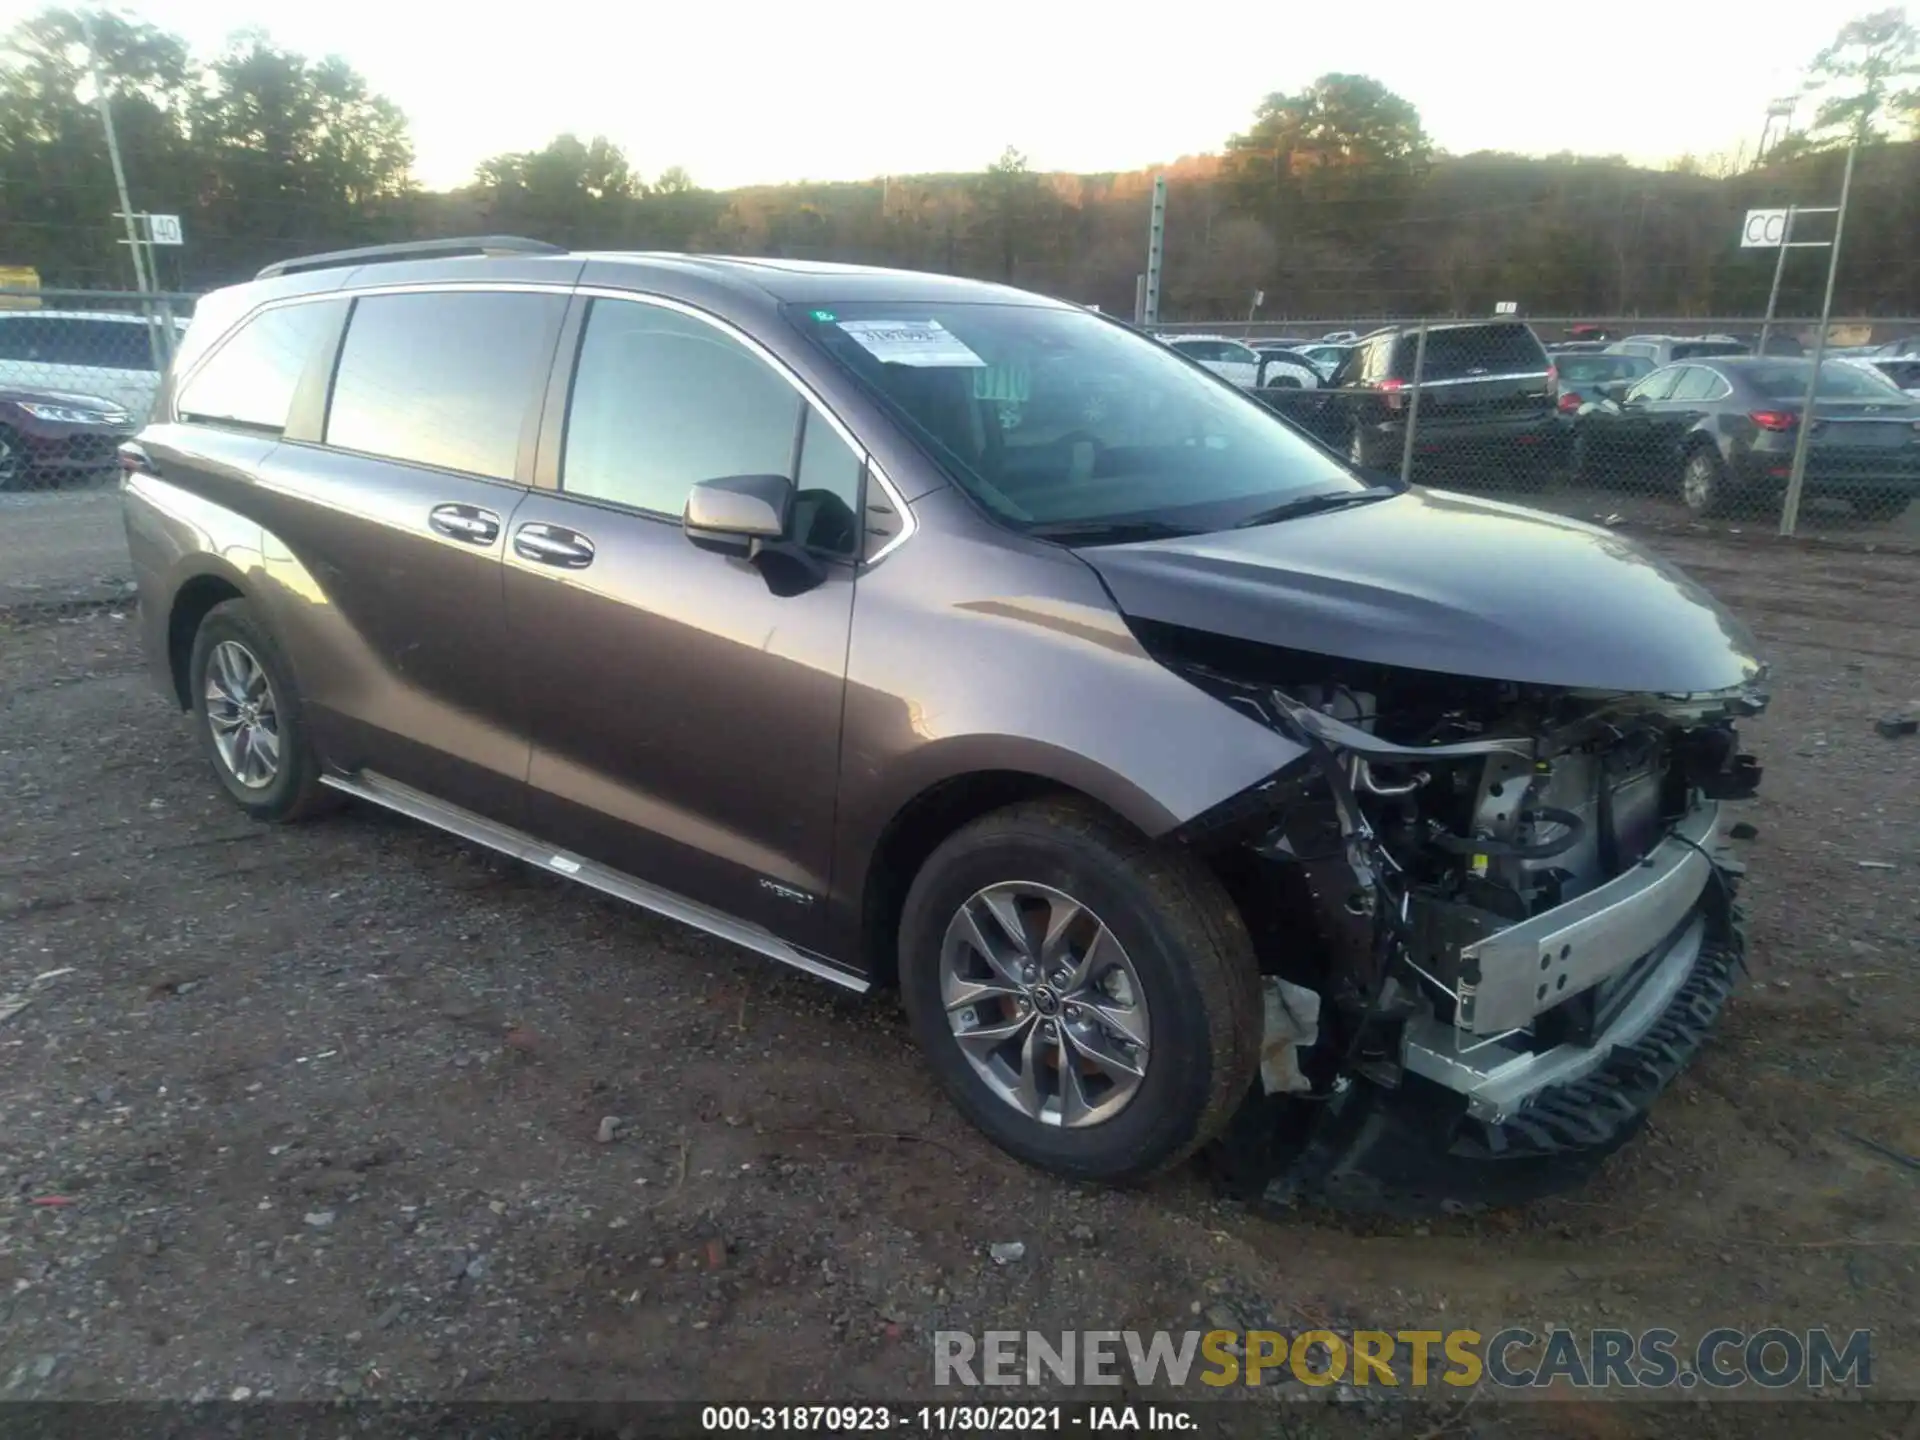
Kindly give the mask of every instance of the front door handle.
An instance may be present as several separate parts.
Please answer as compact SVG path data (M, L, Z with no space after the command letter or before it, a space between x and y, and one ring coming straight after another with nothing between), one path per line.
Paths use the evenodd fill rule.
M500 534L500 518L492 512L471 505L455 504L443 504L431 509L429 516L429 525L435 532L453 539L476 545L490 545Z
M514 538L515 553L529 561L559 568L584 569L592 563L595 553L594 545L589 537L565 527L539 522L529 522L518 528Z

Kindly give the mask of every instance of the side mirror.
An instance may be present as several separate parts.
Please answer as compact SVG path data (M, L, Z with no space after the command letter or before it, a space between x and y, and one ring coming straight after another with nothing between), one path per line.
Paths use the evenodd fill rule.
M788 477L777 475L745 475L712 479L697 483L690 492L683 515L683 534L698 548L741 559L753 564L774 594L782 597L800 594L821 584L828 574L820 559L789 538L796 488Z
M794 499L793 481L781 475L742 475L700 481L690 492L683 515L683 534L698 548L750 559L756 545L786 538Z

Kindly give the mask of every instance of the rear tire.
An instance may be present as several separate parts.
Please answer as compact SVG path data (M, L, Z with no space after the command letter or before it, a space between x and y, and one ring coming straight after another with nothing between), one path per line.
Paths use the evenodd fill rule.
M987 1137L1019 1159L1061 1176L1115 1183L1138 1181L1179 1162L1219 1132L1254 1083L1263 1023L1257 960L1240 914L1216 878L1190 857L1159 847L1087 803L1063 799L1023 803L991 814L956 832L931 855L915 878L904 907L898 946L903 1003L919 1044L954 1103Z
M1681 481L1681 500L1688 510L1700 518L1720 518L1735 511L1737 498L1727 471L1716 450L1705 445L1698 445L1688 453L1684 463Z
M1589 473L1592 463L1588 438L1583 432L1576 430L1569 443L1566 469L1570 484L1583 487L1595 483Z
M29 471L26 449L19 436L10 427L0 426L0 492L26 489Z
M293 821L334 807L341 797L319 784L321 769L291 670L269 629L246 600L223 601L206 614L195 636L187 674L195 731L219 781L238 806L255 819L271 822Z

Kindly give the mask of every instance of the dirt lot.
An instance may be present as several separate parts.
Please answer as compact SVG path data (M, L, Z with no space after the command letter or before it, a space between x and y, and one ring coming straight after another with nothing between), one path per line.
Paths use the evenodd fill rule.
M1490 1217L1398 1225L1321 1215L1263 1218L1219 1199L1196 1171L1126 1195L1075 1188L1019 1168L960 1124L923 1072L889 1001L854 1001L761 960L406 822L361 808L293 829L252 826L222 801L182 722L148 687L124 613L0 620L0 994L30 1002L0 1024L0 1397L551 1397L928 1396L933 1329L1249 1326L1514 1324L1873 1327L1881 1389L1914 1393L1920 1347L1920 1174L1864 1142L1919 1155L1920 740L1878 738L1875 718L1920 706L1920 558L1673 537L1658 542L1747 616L1778 663L1775 707L1750 730L1769 768L1750 854L1755 973L1706 1056L1660 1104L1653 1127L1580 1195ZM1458 1418L1445 1434L1503 1434L1530 1421L1488 1404ZM1674 1434L1740 1433L1749 1406L1670 1422ZM1556 1433L1647 1433L1648 1412L1595 1416ZM989 1244L1022 1241L1024 1258L996 1265Z

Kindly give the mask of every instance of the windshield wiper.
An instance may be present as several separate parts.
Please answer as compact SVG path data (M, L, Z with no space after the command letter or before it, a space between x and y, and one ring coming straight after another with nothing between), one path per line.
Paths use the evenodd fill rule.
M1092 543L1121 543L1183 537L1199 533L1191 528L1151 519L1058 522L1030 527L1027 533L1039 538L1062 541L1080 541Z
M1255 513L1235 523L1234 528L1247 528L1385 499L1401 493L1396 487L1377 486L1355 491L1324 492L1301 496Z

